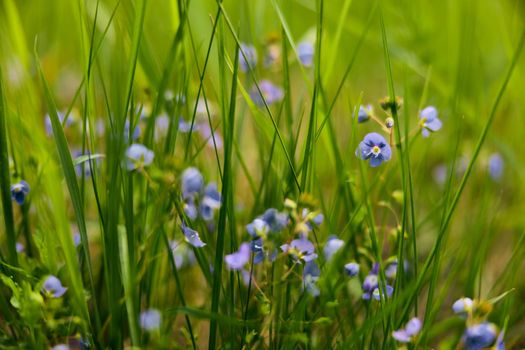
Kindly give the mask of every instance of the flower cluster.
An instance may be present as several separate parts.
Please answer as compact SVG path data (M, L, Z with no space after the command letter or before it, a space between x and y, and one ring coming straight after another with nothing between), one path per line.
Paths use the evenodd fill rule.
M493 306L493 302L484 300L474 300L464 296L453 303L452 308L454 313L465 320L466 324L466 328L463 335L463 342L467 350L479 350L487 348L493 348L497 350L504 350L505 348L503 337L505 332L498 330L497 326L486 319L492 310Z
M221 195L218 191L216 183L211 182L204 186L204 177L197 168L191 167L185 170L182 174L181 181L181 190L184 203L184 211L187 217L188 218L193 221L200 217L206 222L212 224L216 211L221 207Z
M381 108L387 115L383 122L376 116L372 105L360 105L357 111L357 123L363 123L372 120L378 123L384 131L389 134L390 142L387 142L385 138L380 134L376 132L371 132L367 134L357 147L355 153L358 158L364 160L369 161L371 167L377 167L386 161L391 159L392 152L391 148L393 136L393 129L395 125L394 118L388 113L396 111L402 107L402 99L397 97L392 101L388 96L380 101ZM430 133L438 131L442 128L442 123L438 116L437 109L433 106L429 106L420 111L419 116L419 122L418 126L423 137L429 137Z
M373 299L378 300L389 298L392 296L394 289L392 286L394 280L395 280L397 272L397 260L393 259L387 260L386 268L384 270L384 274L386 278L386 284L383 288L381 285L380 276L380 266L377 262L373 264L372 268L367 275L363 281L362 288L363 292L362 297L363 300L368 300Z
M316 283L320 275L320 270L315 261L318 257L314 245L308 238L308 234L321 225L324 216L317 210L315 210L308 196L302 196L298 203L288 198L285 202L285 210L281 212L274 208L268 209L246 226L246 231L250 237L249 241L241 243L239 250L224 257L228 269L238 271L245 271L245 267L251 261L255 264L260 264L266 260L271 262L276 259L280 251L293 259L294 264L303 265L303 288L315 297L320 293ZM325 248L325 255L330 258L343 244L332 238Z

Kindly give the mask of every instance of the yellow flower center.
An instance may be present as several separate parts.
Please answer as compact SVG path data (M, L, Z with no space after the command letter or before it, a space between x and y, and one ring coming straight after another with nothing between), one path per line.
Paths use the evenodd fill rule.
M374 146L372 149L372 153L377 156L380 152L380 148L378 146Z

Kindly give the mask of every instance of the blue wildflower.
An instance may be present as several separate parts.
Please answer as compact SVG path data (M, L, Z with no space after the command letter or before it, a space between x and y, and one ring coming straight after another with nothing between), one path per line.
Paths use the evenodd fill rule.
M412 341L415 336L419 333L422 327L422 323L418 318L414 317L408 322L404 328L397 330L392 333L393 338L402 343L408 343Z
M437 109L433 106L429 106L425 108L420 112L420 125L423 138L424 137L428 137L430 134L430 132L436 132L442 128L442 121L438 118L438 114Z
M76 232L75 232L73 236L73 238L74 246L76 247L80 246L82 242L81 243L81 238L80 233Z
M154 156L154 152L150 150L142 144L131 144L126 151L127 165L127 169L130 170L140 169L153 163Z
M350 263L345 264L344 268L345 270L345 272L348 276L353 277L357 275L358 275L360 267L358 263L354 262L350 262Z
M16 242L16 249L17 253L23 253L25 251L25 247L22 243L18 242Z
M155 118L155 128L154 137L156 141L157 141L163 138L167 135L169 128L170 123L170 119L168 115L166 114L161 114Z
M264 220L268 225L272 233L276 233L281 231L287 226L289 221L288 214L277 211L277 209L273 208L268 208L262 216L262 220Z
M239 53L239 66L242 72L246 72L250 70L250 69L254 69L257 63L257 52L254 46L242 43L241 42Z
M154 331L159 329L161 324L161 314L158 310L154 309L150 309L143 311L140 315L140 326L143 330L148 331Z
M200 238L198 232L190 228L183 222L182 223L180 227L186 239L186 241L196 248L200 248L206 245Z
M447 166L444 164L438 164L433 170L432 174L435 182L439 185L443 185L445 182L447 178Z
M489 157L489 161L488 168L490 177L494 180L497 181L501 180L503 173L504 167L504 163L503 159L500 154L496 153L494 153Z
M261 237L265 237L268 233L270 230L270 228L267 222L261 218L256 218L250 223L246 226L246 229L249 234L254 238Z
M370 104L366 106L361 105L359 108L358 113L358 123L363 123L367 121L371 118L371 116L373 113L373 108Z
M381 296L380 293L380 288L378 287L377 287L373 290L372 295L374 299L380 301L378 300L389 298L393 295L394 288L392 286L388 285L386 285L385 289L381 288L383 290L383 292Z
M317 254L315 252L315 248L312 242L305 238L304 236L299 239L295 239L289 244L283 244L281 247L282 251L290 254L297 259L301 259L307 262L311 261L317 258Z
M62 296L67 290L67 288L62 286L61 281L55 276L52 275L48 276L44 282L43 287L43 291L47 294L54 298L58 298Z
M356 151L356 156L363 160L370 160L370 166L375 167L379 166L382 162L390 160L391 156L391 148L382 135L373 132L366 135L363 141L361 141Z
M310 261L305 264L303 271L303 288L310 294L315 297L319 296L320 291L317 285L318 280L320 275L320 270L318 266L315 261Z
M223 145L223 141L221 136L214 128L212 136L212 129L208 123L202 123L201 125L200 123L198 130L200 134L203 139L207 140L207 146L213 149L222 149Z
M282 100L284 96L284 92L281 88L276 86L268 80L260 80L259 87L261 92L264 99L268 105L278 102ZM263 99L259 93L257 86L253 86L250 92L250 96L252 100L256 105L260 106L264 106L264 102Z
M245 242L241 244L241 245L238 251L231 254L225 256L225 260L227 267L231 270L241 270L250 260L250 244Z
M336 253L336 252L344 246L344 241L340 239L333 235L332 234L329 238L329 239L325 245L323 250L325 258L328 261L332 259L332 258Z
M386 277L394 280L397 274L397 270L398 264L397 259L396 259L394 260L388 264L387 265L385 269L385 275Z
M378 276L379 270L379 265L378 263L374 263L373 267L369 273L365 278L362 285L363 293L362 298L365 300L370 300L372 296L373 291L378 287L379 280Z
M465 330L464 337L465 347L469 350L480 350L489 347L493 345L496 339L497 328L494 324L486 322L481 323L470 326Z
M467 297L466 297L458 299L452 306L452 308L454 313L460 316L465 317L472 311L474 303L472 299Z
M140 136L141 134L141 130L139 125L137 124L133 130L133 134L131 136L131 140L133 141L137 140ZM129 140L130 127L130 123L129 120L126 120L124 127L124 140Z
M190 220L195 220L198 216L198 211L193 197L188 197L190 198L187 198L183 208L186 215Z
M65 122L65 126L64 123L65 118L66 120L66 114L62 112L58 111L57 110L57 115L60 122L64 127L68 127L72 125L73 123L73 119L70 115ZM46 133L48 136L52 136L53 134L52 124L51 119L49 114L46 114L45 119L45 127Z
M194 167L190 167L185 170L182 174L181 185L183 198L188 198L200 193L204 185L204 179L202 175L198 169Z
M215 210L219 209L221 205L221 195L218 191L216 183L209 183L206 187L204 191L203 197L200 204L200 213L202 217L205 221L209 221L213 220Z
M17 183L10 186L11 198L12 200L16 201L19 205L23 205L25 201L25 199L28 194L30 190L29 184L26 181L22 180Z
M312 43L307 41L303 41L298 44L297 49L299 60L303 66L308 67L312 66L314 57L314 47Z

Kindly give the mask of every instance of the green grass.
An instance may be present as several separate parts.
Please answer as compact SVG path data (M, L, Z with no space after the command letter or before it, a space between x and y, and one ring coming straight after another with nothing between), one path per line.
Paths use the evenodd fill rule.
M523 348L525 324L523 269L525 170L521 141L525 129L523 92L525 26L521 1L387 1L261 0L248 1L178 0L16 1L3 0L0 7L0 348L44 349L81 340L98 349L244 348L249 349L395 349L401 346L391 335L416 316L424 323L421 331L406 348L464 349L464 329L487 319L505 334L507 348ZM230 269L224 257L238 251L242 242L253 242L245 227L271 207L287 214L287 226L261 236L267 256L261 264L252 253L241 271ZM201 171L204 184L215 183L221 200L208 221L202 213L192 218L188 194L183 192L182 175L189 166ZM283 252L280 246L297 238L299 230L307 230L321 275L310 286L302 272L312 266ZM375 168L354 155L359 144L368 132L380 132L391 145L393 158ZM378 285L392 285L393 296L364 301L362 283L378 261ZM428 105L436 106L444 127L427 138L421 138L419 112ZM131 143L140 143L155 153L152 163L128 171L126 152ZM465 295L477 300L467 323L452 312L452 303ZM48 275L57 276L68 291L56 299L41 290ZM157 330L144 329L140 315L149 308L159 310L162 320ZM488 167L491 154L499 153L505 163L501 180L491 178ZM11 199L11 185L26 180L31 188L22 205ZM183 235L182 223L197 231L205 246L193 247ZM331 234L342 240L342 247L330 259L323 253ZM374 105L374 118L358 124L359 105ZM314 52L311 65L301 65L302 45L308 39ZM344 264L353 261L360 263L359 275L345 276ZM283 90L277 102L268 94L265 79ZM211 203L203 191L191 195L197 206ZM379 100L402 98L402 104L381 109ZM245 66L252 53L244 44L255 46L258 62ZM386 267L395 259L400 262L394 279ZM311 223L317 212L325 216L321 226ZM395 121L392 130L383 126L389 116ZM266 53L274 53L276 60L268 65Z

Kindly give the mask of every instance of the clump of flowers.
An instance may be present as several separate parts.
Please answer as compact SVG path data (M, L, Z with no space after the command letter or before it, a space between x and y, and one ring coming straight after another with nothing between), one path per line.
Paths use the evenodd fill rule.
M384 272L387 279L385 286L382 287L379 274L380 272L380 266L377 262L373 264L372 268L369 273L365 278L363 282L362 287L363 292L362 297L363 300L368 300L373 299L378 300L389 298L392 296L394 289L389 283L392 283L395 278L395 272L393 272L391 267L390 272L388 272L388 265Z
M207 184L204 188L204 178L198 169L193 167L189 167L182 173L181 182L182 197L184 202L184 211L187 217L191 220L195 220L200 217L201 218L208 223L213 223L215 212L221 207L221 195L218 191L216 184L212 182Z
M289 199L285 200L285 209L281 212L274 208L268 209L246 226L246 231L250 237L249 241L241 243L239 250L225 256L226 267L230 270L246 272L245 268L248 263L260 264L266 260L271 262L276 259L280 251L293 259L294 265L303 265L303 289L314 296L319 295L319 290L316 284L321 272L315 261L318 257L314 245L308 238L309 233L316 229L323 221L324 217L315 207L314 201L307 195L302 195L298 202ZM328 254L332 254L336 251L330 248Z
M471 350L479 350L487 348L494 348L498 350L503 350L505 347L503 338L505 332L499 330L495 324L488 321L487 319L493 308L493 304L502 298L500 297L490 300L480 300L463 297L454 302L452 306L454 313L464 319L466 324L466 328L463 335L463 341L466 349Z

